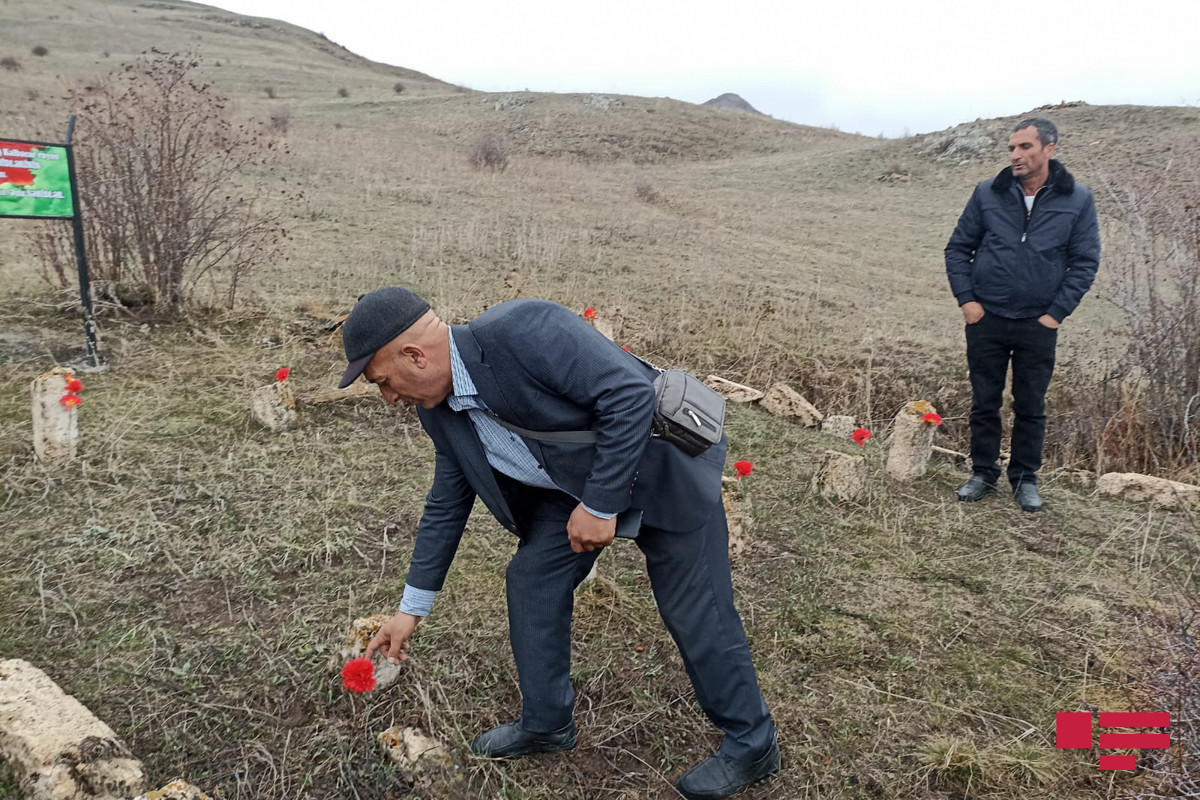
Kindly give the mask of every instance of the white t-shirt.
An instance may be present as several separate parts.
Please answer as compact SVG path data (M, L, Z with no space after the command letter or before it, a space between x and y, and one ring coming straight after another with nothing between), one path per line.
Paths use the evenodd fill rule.
M1037 195L1025 195L1024 199L1027 210L1027 214L1031 212L1036 196Z

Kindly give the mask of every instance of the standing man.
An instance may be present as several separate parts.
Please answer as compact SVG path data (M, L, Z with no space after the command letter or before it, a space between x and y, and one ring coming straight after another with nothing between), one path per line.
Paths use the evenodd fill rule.
M1045 430L1045 397L1054 367L1057 332L1064 319L1074 311L1094 280L1101 251L1094 195L1053 158L1059 134L1049 120L1034 118L1021 121L1011 133L1009 147L1011 166L976 187L946 247L945 260L950 286L966 322L967 354L972 388L971 439L972 477L956 491L959 501L975 502L995 490L1000 476L998 461L1002 431L1000 413L1006 375L1011 360L1014 423L1007 476L1018 504L1029 513L1042 509L1036 474L1041 465Z
M362 296L343 325L343 343L349 365L339 386L346 387L361 374L378 386L387 403L412 402L436 450L434 477L420 522L399 613L385 623L366 649L368 658L380 650L395 664L443 584L476 497L519 542L505 572L510 638L519 678L523 709L517 720L482 733L469 746L480 757L502 758L573 749L576 743L570 663L570 639L575 587L585 578L601 549L613 541L618 521L642 515L636 543L643 552L658 608L679 649L703 711L726 734L718 752L681 776L676 786L686 798L725 798L780 769L780 756L774 726L759 689L742 623L734 606L728 555L728 531L720 490L726 440L693 458L663 439L650 437L656 372L622 350L569 310L544 300L518 300L499 304L465 325L447 326L424 300L405 288L389 287ZM595 431L594 443L551 440L530 433Z

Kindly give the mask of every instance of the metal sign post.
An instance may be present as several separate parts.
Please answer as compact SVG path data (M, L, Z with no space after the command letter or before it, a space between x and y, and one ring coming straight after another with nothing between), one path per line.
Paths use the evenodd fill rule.
M81 213L77 202L78 190L73 156L72 139L76 115L69 115L65 145L17 140L0 140L0 217L39 219L68 219L72 220L81 302L85 315L86 361L91 368L99 367L96 340L96 328L90 292L90 283Z

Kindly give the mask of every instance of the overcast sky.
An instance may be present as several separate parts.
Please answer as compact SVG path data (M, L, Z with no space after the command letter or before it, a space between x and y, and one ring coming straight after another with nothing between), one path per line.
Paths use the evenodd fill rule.
M970 0L826 0L822 3L780 0L608 0L602 3L540 0L337 0L217 0L213 5L244 14L282 19L320 33L370 59L421 71L439 79L485 91L602 92L673 98L699 103L725 92L737 93L761 111L780 119L811 125L834 125L846 131L893 136L938 130L973 119L1018 114L1041 105L1076 99L1099 104L1200 105L1200 0L1144 0L1127 4L1101 0L1028 0L1019 4Z

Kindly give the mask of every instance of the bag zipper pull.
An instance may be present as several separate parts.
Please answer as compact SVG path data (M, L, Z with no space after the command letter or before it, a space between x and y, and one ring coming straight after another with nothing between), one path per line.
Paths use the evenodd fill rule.
M685 413L693 420L694 424L698 427L704 427L700 419L694 412L689 409L684 409Z

